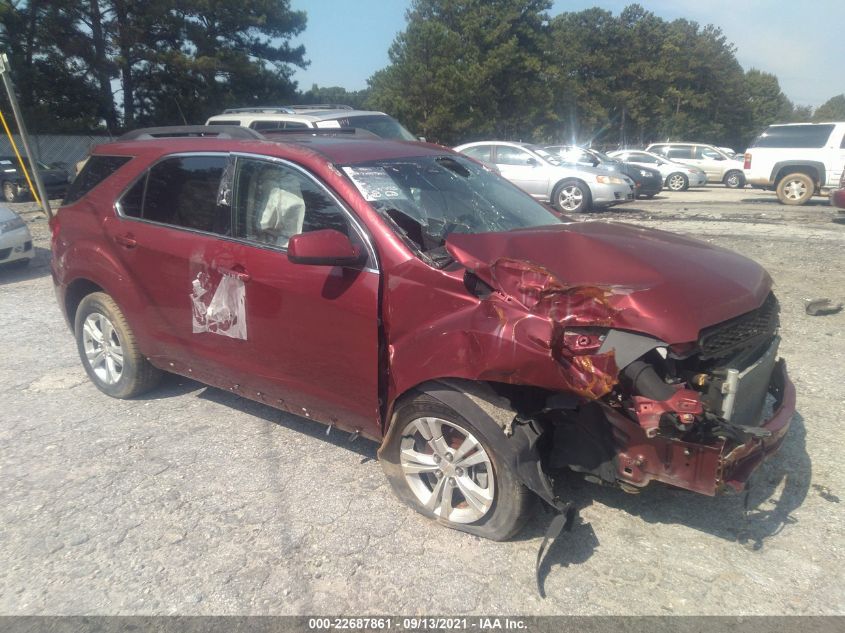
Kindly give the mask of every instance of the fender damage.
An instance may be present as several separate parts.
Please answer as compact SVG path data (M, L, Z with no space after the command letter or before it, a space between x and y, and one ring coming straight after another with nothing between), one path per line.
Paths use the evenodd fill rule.
M725 489L740 491L754 469L780 446L795 408L795 393L782 361L777 361L777 305L768 275L752 261L702 243L658 232L584 222L577 229L510 232L506 234L449 235L448 252L461 267L463 289L470 301L456 292L449 297L455 304L415 337L421 347L412 354L426 366L441 369L445 375L489 384L499 415L485 415L502 429L502 453L523 482L546 502L560 509L547 473L560 468L572 469L599 483L620 486L631 493L655 480L711 496ZM402 380L409 346L390 346L393 387ZM424 389L459 406L455 382L426 382ZM681 267L668 273L658 265L669 254ZM478 406L478 393L463 406ZM733 343L709 342L702 334ZM614 260L618 271L609 270L608 259ZM615 276L622 283L606 283Z

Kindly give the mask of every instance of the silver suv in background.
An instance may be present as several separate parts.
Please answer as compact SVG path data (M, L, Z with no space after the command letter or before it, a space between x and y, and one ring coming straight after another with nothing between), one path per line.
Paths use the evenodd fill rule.
M720 182L730 188L741 188L745 186L746 182L743 172L743 163L716 146L698 143L676 142L650 144L645 150L662 156L672 161L694 166L700 168L706 173L708 182Z
M753 186L770 190L774 188L781 203L791 205L805 205L815 193L838 186L845 163L845 122L828 122L824 123L803 123L771 125L751 143L744 157L744 170L747 181Z
M567 165L557 156L536 145L524 143L497 141L483 141L456 146L455 150L498 169L501 175L536 199L550 203L561 213L585 212L634 200L634 182L625 175L594 167Z
M382 138L413 141L419 140L396 120L383 112L356 110L347 105L327 104L318 105L299 105L235 108L226 110L221 114L210 117L205 125L236 125L250 128L260 132L280 130L293 130L355 128L364 130Z
M706 185L707 179L705 172L696 167L675 162L653 153L641 150L618 150L607 153L608 155L624 162L636 165L650 167L658 170L663 177L666 188L672 191L684 191L691 187Z

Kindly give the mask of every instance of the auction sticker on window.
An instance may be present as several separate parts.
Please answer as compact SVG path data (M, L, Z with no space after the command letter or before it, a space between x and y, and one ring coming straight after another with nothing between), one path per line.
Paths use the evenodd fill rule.
M347 167L343 168L345 172L350 178L367 201L376 201L398 199L408 199L402 190L382 167Z

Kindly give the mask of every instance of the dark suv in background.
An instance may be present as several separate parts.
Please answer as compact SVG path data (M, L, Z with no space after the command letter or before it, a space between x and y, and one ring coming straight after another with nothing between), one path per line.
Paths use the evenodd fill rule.
M572 222L562 218L474 160L440 146L394 141L304 136L296 142L270 142L249 129L223 126L135 132L129 138L97 146L52 222L52 272L59 304L72 329L82 363L92 382L110 397L131 398L154 388L164 370L378 441L380 462L397 495L420 513L447 526L492 539L505 539L521 528L535 495L568 516L570 508L555 494L551 474L567 467L594 481L634 492L655 480L708 495L742 489L753 470L781 445L795 408L795 391L778 356L778 305L769 275L752 260L700 241L655 230L604 222ZM315 482L313 496L333 494Z

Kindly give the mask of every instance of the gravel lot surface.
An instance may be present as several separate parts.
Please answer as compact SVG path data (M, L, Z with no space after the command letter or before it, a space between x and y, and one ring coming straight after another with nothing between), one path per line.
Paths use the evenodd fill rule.
M541 512L514 541L497 544L435 526L395 501L375 459L376 446L309 422L175 376L142 400L122 401L107 398L88 382L54 298L48 267L49 241L45 219L28 204L13 205L29 220L39 253L28 270L0 272L0 520L0 613L5 614L666 614L845 614L845 559L843 444L845 353L845 313L812 317L804 313L804 299L823 297L845 302L845 225L833 223L836 213L821 197L803 209L781 206L771 193L714 186L638 202L590 217L626 221L688 234L744 253L765 265L774 277L782 307L782 350L798 392L798 413L781 452L758 472L747 519L741 496L710 498L654 485L636 497L569 478L559 483L561 496L578 500L581 523L551 549L541 570L548 598L540 599L534 584L534 558L550 516Z

